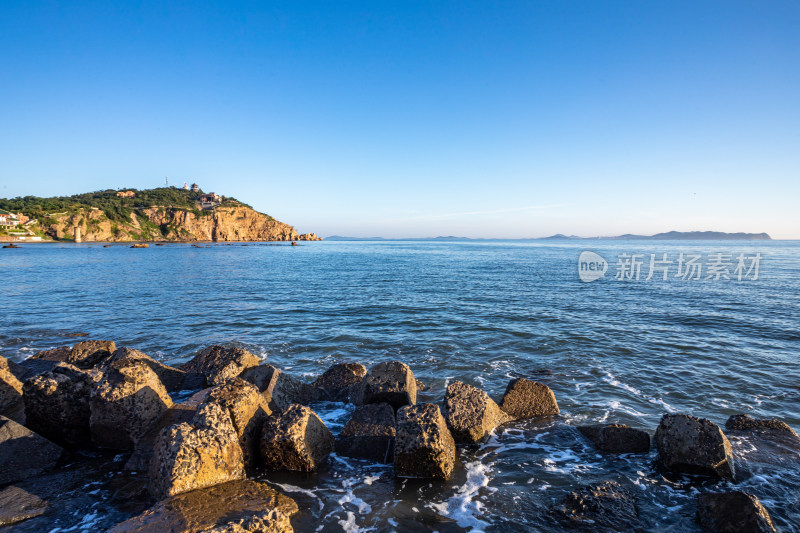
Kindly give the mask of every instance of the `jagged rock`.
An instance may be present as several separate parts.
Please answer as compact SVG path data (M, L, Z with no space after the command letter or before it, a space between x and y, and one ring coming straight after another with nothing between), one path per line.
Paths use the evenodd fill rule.
M424 384L423 382L418 379L415 378L415 382L417 389L418 392L421 392L426 390L427 388Z
M557 415L560 411L553 391L546 385L523 378L518 378L510 381L502 399L500 406L504 411L513 417L519 419Z
M138 350L123 347L116 350L110 357L103 361L101 368L102 370L117 361L125 360L132 361L140 361L146 364L158 377L168 392L174 392L182 390L186 372L163 364L153 359L144 353Z
M261 443L261 457L263 464L267 469L274 470L315 471L326 461L334 445L334 437L322 421L310 408L295 403L283 411L268 418L264 425Z
M125 470L137 472L148 472L157 439L165 428L182 423L191 423L197 411L198 404L188 401L179 404L175 404L166 411L142 434L137 436L134 451L125 465Z
M0 415L10 415L14 418L18 418L18 413L22 404L22 384L18 378L12 372L8 360L4 357L0 356Z
M417 393L416 381L413 373L407 364L397 361L378 363L371 368L364 379L363 392L363 403L387 403L397 410L406 405L412 405L416 403Z
M204 401L208 403L214 403L223 409L230 417L239 439L243 454L245 465L250 468L255 468L258 462L261 432L265 421L272 413L267 401L255 385L240 378L233 378L211 389L207 394Z
M720 428L708 419L703 419L683 414L667 414L662 417L655 435L655 439L659 454L660 463L668 470L685 473L708 475L730 480L734 479L735 473L732 452L730 443Z
M574 526L588 526L591 531L629 531L637 529L639 521L638 512L634 495L621 487L619 483L612 481L607 481L598 485L583 487L567 495L561 504L552 508L556 515L564 519Z
M345 456L368 459L381 463L389 463L393 462L395 434L395 413L390 405L384 403L358 406L353 413L336 440L335 447L337 454Z
M70 364L60 363L52 371L34 377L25 382L23 386L27 423L30 428L53 441L68 447L78 447L87 445L91 443L90 422L90 395L95 382L92 375Z
M731 415L726 422L725 426L727 430L738 431L753 431L767 433L782 433L800 438L796 432L786 423L777 419L756 419L746 414Z
M90 398L90 427L93 440L98 446L122 450L134 449L135 440L173 404L169 395L158 377L148 365L141 361L123 359L110 364L103 375L102 379L94 385Z
M224 347L216 344L202 351L190 361L180 366L180 370L190 373L205 375L205 382L209 387L220 383L227 379L239 376L246 369L257 366L261 363L259 358L250 352L240 347Z
M444 404L444 414L448 427L456 443L476 443L484 440L495 427L511 420L511 416L502 411L496 403L483 391L459 381L455 381L447 387Z
M14 421L0 415L0 485L11 483L35 476L54 467L65 452L62 448Z
M351 401L352 392L354 387L358 387L365 377L367 370L363 365L356 363L340 363L333 366L324 372L312 385L325 391L332 401L339 401L346 402Z
M0 526L11 525L32 518L39 516L45 513L50 505L47 502L35 495L16 486L10 486L0 490Z
M623 424L609 424L605 425L578 426L578 430L592 442L596 448L602 451L616 453L636 453L649 451L650 445L650 435L645 431L633 428Z
M756 496L740 491L718 493L706 493L698 495L698 509L697 516L699 524L708 530L718 533L771 533L776 531L769 514Z
M30 359L47 361L68 363L71 355L72 349L69 345L41 351L33 355Z
M109 533L216 532L291 532L290 517L298 512L298 506L292 499L279 493L264 483L244 480L228 482L211 487L180 494L161 501L140 515L130 519L112 528Z
M210 403L201 407L197 412L191 424L183 423L171 426L163 430L156 441L149 469L150 484L149 489L152 496L158 499L243 478L245 477L243 457L239 439L229 415L216 404Z
M74 345L67 362L81 368L91 368L110 356L116 350L116 346L113 341L97 340L81 341Z
M455 464L456 453L455 442L437 405L427 403L400 408L397 414L394 467L397 477L449 479Z
M314 402L327 399L327 394L321 389L303 382L268 364L264 364L257 367L251 368L242 373L242 378L254 384L265 397L273 411L280 411L286 409L293 404L309 405Z

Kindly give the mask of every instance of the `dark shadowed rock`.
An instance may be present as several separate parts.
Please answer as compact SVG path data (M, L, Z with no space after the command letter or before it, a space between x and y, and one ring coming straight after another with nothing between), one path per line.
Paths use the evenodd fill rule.
M725 426L727 430L736 431L751 431L776 434L781 433L800 438L796 432L786 423L777 419L756 419L746 414L731 415L726 422Z
M72 365L60 362L53 370L34 377L25 382L23 387L28 427L55 442L68 447L81 447L91 444L90 421L90 396L95 381L91 374Z
M93 367L110 356L117 349L114 341L98 340L81 341L74 345L66 362L84 369Z
M660 463L669 471L684 473L708 475L724 479L734 480L735 472L730 442L718 426L709 420L683 414L667 415L662 417L655 435L655 439L659 454Z
M100 380L94 385L90 399L90 426L93 442L102 447L123 450L132 450L137 437L145 432L172 404L172 400L156 374L142 361L121 360L110 364Z
M264 483L242 480L229 482L211 487L180 494L161 501L143 513L120 524L111 529L109 533L222 532L292 532L289 518L298 512L298 506L293 500L279 493Z
M163 364L155 360L139 350L123 347L116 350L110 357L103 361L99 369L103 370L112 364L118 361L138 361L147 365L158 377L168 392L174 392L182 390L186 372Z
M183 423L191 423L197 411L198 404L187 402L175 404L166 411L142 434L137 436L133 452L125 465L125 470L139 472L148 472L152 458L156 442L163 430L171 426Z
M46 512L49 506L46 501L31 493L21 488L14 486L10 486L0 490L0 526L9 525L42 515Z
M353 388L359 386L365 377L367 370L363 365L355 363L341 363L332 366L315 381L312 385L318 388L324 390L332 401L339 401L346 402L351 401L351 397Z
M397 477L420 478L449 479L455 464L456 452L455 443L438 406L434 404L427 403L400 408L397 414L394 466Z
M397 410L406 405L412 405L416 403L417 395L416 381L413 373L408 365L398 361L379 363L371 368L364 379L363 386L363 403L387 403Z
M293 404L308 405L316 401L327 399L327 394L321 389L303 382L269 364L265 364L246 370L241 377L245 380L255 385L266 399L272 410L277 411L284 410Z
M637 453L649 451L650 445L650 435L645 431L633 428L623 424L609 424L603 425L579 426L577 429L593 443L597 449L607 452L616 453Z
M543 416L550 416L559 414L559 408L553 391L546 385L523 378L518 378L511 381L508 385L500 405L503 410L514 418L521 419Z
M239 347L226 347L218 345L214 345L202 351L190 361L180 366L180 370L192 374L199 374L205 376L205 381L208 386L212 386L234 377L238 377L244 370L260 365L260 359L249 351Z
M591 531L627 531L636 530L639 523L638 512L634 495L620 486L618 482L608 481L598 485L583 487L567 495L561 503L553 508L554 513L573 526L588 526Z
M245 476L243 457L239 439L229 415L216 404L210 403L203 406L198 410L191 424L183 423L171 426L163 430L156 440L149 470L150 484L149 489L152 496L157 499L244 478Z
M255 385L240 378L233 378L211 389L203 400L207 403L214 403L223 409L230 417L239 439L243 454L245 465L249 468L256 468L258 461L261 432L267 416L272 414L267 401Z
M36 360L68 363L71 355L72 349L69 345L41 351L32 356L30 359Z
M395 435L395 413L391 406L385 403L363 405L356 408L336 440L335 447L337 454L345 456L368 459L381 463L391 463L393 458Z
M718 533L771 533L776 531L769 514L756 496L740 491L718 493L706 493L698 495L698 509L697 516L699 524L708 530Z
M502 411L496 403L483 391L456 380L447 387L444 404L444 414L448 427L456 443L476 443L484 440L495 427L511 420L511 416Z
M307 472L317 470L327 459L334 446L334 437L322 421L310 408L295 403L282 412L274 414L265 421L261 442L261 457L264 467L270 470L290 470Z
M0 356L0 415L6 415L16 419L20 418L20 412L22 405L22 383L11 370L8 360L4 357Z
M3 416L0 416L0 485L11 483L38 475L54 467L65 452L62 448L15 422Z

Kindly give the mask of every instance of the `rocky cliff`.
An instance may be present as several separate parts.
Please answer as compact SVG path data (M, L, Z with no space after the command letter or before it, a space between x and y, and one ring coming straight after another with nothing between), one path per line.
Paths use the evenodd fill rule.
M202 210L171 207L149 207L137 210L121 220L111 220L103 210L95 208L83 208L75 212L49 215L41 227L47 235L57 239L73 239L75 227L79 228L82 241L269 241L318 240L315 234L299 235L293 227L243 205L227 206L219 206L211 210Z

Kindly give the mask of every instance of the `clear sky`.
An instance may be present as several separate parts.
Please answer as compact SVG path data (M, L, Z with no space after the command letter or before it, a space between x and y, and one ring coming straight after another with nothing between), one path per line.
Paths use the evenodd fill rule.
M530 2L445 1L313 2L85 2L1 2L0 7L0 197L62 195L118 187L145 188L196 181L204 190L234 196L306 232L360 236L411 237L449 235L480 237L534 237L560 233L588 236L680 230L766 231L776 238L800 237L800 2L596 1Z

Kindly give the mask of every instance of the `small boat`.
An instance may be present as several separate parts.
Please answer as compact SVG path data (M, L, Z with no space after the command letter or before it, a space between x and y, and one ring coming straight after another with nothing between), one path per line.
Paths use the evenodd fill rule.
M9 244L5 245L4 244L3 248L13 248L15 249L22 248L12 243Z

